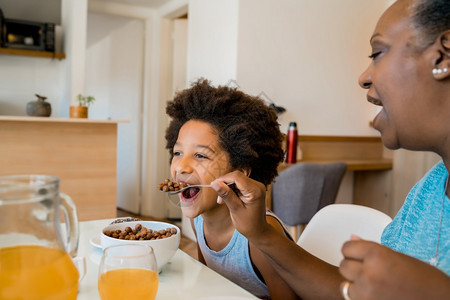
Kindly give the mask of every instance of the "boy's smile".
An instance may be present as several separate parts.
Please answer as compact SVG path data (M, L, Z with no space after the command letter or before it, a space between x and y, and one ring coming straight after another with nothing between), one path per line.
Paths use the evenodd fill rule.
M174 155L171 164L171 174L176 182L185 182L189 184L209 184L216 178L229 172L230 170L228 154L222 148L219 143L217 131L208 123L197 120L190 120L183 125L179 132L177 141L174 146L173 151ZM204 212L216 207L217 194L212 188L192 188L185 191L179 195L183 212L188 217L193 218Z

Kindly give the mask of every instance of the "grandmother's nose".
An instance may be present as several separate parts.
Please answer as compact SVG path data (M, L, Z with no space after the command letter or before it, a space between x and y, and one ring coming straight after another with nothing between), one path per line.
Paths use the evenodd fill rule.
M372 81L370 71L371 66L369 66L360 76L358 80L358 82L361 88L366 89L370 88L372 84Z

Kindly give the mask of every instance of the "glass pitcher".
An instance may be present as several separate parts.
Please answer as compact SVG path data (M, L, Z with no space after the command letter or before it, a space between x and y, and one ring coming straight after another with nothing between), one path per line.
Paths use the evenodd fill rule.
M42 175L17 175L13 176L0 176L0 299L76 299L78 287L79 273L71 258L76 256L78 244L78 221L75 206L69 196L59 193L59 179L55 177ZM62 232L60 211L64 213L65 232Z

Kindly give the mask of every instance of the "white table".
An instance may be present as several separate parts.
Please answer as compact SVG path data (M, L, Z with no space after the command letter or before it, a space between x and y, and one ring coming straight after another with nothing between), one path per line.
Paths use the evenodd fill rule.
M158 300L174 300L178 299L191 300L197 300L201 299L208 300L238 300L259 299L248 292L204 265L179 249L174 256L162 269L159 280L159 286L156 298ZM97 285L98 268L102 252L102 250L91 245L90 239L99 235L102 228L109 224L113 219L89 221L80 222L80 235L78 255L86 258L87 271L86 275L81 282L79 288L78 300L91 300L100 299L98 292Z

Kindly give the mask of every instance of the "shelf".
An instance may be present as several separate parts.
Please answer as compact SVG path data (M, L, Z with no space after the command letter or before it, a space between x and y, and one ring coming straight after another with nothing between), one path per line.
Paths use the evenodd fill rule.
M57 53L45 51L41 51L29 50L22 49L4 48L0 48L0 54L10 55L27 56L35 57L50 58L55 58L61 60L66 58L64 57L66 57L64 53Z
M324 163L345 162L347 165L347 171L384 171L391 170L393 166L392 159L386 158L382 158L376 159L372 158L368 159L355 159L341 158L343 159L325 160L318 160L320 159L312 160L297 160L298 163L302 162L319 163ZM279 164L278 170L279 172L294 164L289 164L284 162Z

